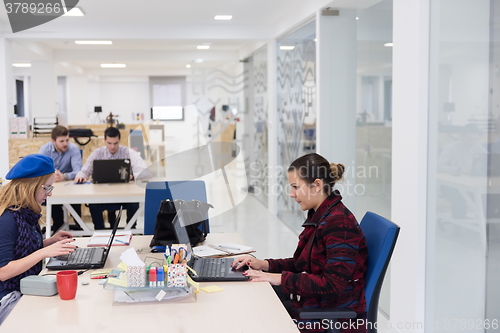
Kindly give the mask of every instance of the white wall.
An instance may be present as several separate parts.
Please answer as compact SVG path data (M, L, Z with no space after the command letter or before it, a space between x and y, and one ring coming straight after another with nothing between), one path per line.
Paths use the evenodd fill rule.
M112 76L101 76L99 77L91 77L88 79L87 112L91 113L87 122L94 122L95 115L93 113L95 106L102 106L101 120L104 121L110 112L118 116L119 121L126 124L135 123L142 123L138 121L131 114L144 114L144 121L150 120L149 85L148 76L132 76L128 77Z
M87 76L67 76L66 80L67 104L67 112L68 124L72 125L83 124L88 124L87 118L88 112L87 101L88 87Z
M428 96L429 0L414 1L394 0L394 11L393 39L394 43L393 60L393 127L392 192L392 220L401 226L401 232L393 255L391 267L391 304L390 317L392 323L424 323L425 285L427 187ZM423 328L412 328L399 330L403 332L423 332Z

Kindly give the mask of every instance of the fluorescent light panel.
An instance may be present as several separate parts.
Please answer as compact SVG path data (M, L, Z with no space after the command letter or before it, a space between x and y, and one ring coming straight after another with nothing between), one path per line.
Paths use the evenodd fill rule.
M31 67L31 63L13 63L12 66L15 67Z
M125 68L126 66L126 64L113 63L111 64L101 64L100 66L103 68Z
M197 49L201 50L205 50L210 49L210 45L199 45L198 44Z
M295 47L296 46L280 46L280 50L293 50Z
M385 43L384 46L387 47L393 47L393 43L391 42L389 43Z
M111 45L114 43L111 41L75 41L75 44L84 45Z
M63 15L64 16L84 16L84 14L82 10L78 7L73 7L72 9Z
M192 65L188 64L187 63L186 68L191 68L191 66Z
M216 20L230 20L232 19L232 15L217 15L213 18Z

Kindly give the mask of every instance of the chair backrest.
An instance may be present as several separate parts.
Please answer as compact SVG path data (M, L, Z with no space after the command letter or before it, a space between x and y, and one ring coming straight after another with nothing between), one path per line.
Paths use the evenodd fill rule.
M129 146L140 153L142 159L146 158L145 152L145 148L142 131L140 130L132 130L130 131L129 140Z
M368 250L368 270L366 275L365 294L367 304L368 320L373 323L377 320L378 307L380 292L387 268L389 264L399 233L400 227L392 222L372 212L367 212L361 221L360 226L366 238Z
M187 201L196 200L203 202L207 202L206 189L204 181L198 180L194 180L190 181L150 182L146 185L144 215L144 235L153 235L155 227L157 214L160 207L160 201L168 199L173 200L178 199Z

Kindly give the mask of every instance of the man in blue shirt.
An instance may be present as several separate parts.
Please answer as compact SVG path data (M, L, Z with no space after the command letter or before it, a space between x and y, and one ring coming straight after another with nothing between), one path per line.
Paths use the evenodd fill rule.
M44 155L51 157L54 163L55 169L55 182L59 182L67 180L73 180L82 167L82 159L80 149L74 144L69 142L69 131L65 126L57 125L52 129L51 136L51 141L41 147L38 153ZM52 213L53 223L52 230L56 231L64 224L64 219L62 205L52 205ZM79 204L71 205L80 216L81 214L81 205Z

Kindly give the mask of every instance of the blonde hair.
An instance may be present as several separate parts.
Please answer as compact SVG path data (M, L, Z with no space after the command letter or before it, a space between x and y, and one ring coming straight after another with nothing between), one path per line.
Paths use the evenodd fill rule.
M41 212L41 206L37 201L35 196L38 189L40 189L45 182L54 174L52 173L43 176L28 178L24 178L14 179L0 189L0 215L2 215L10 206L12 210L18 210L21 208L28 208L39 215Z

